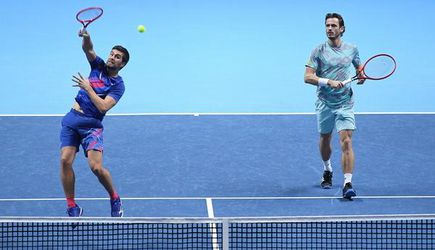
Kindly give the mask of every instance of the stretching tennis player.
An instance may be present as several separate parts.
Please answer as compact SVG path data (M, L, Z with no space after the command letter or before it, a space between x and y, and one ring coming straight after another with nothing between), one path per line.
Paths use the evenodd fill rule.
M333 170L330 159L332 151L331 142L332 132L335 127L339 135L342 154L341 162L344 175L343 197L349 199L357 195L352 185L352 175L354 168L354 154L352 144L352 133L356 129L354 112L353 107L354 103L353 92L350 84L345 85L341 82L351 77L362 68L357 47L342 40L342 36L345 31L344 21L341 15L336 13L328 13L325 18L327 41L316 47L312 52L307 63L304 78L304 82L317 86L317 93L316 110L318 126L318 131L320 134L320 152L324 165L324 170L321 185L322 188L328 189L332 187L332 182ZM357 83L361 84L365 81L361 80Z
M62 128L60 133L61 149L61 156L60 165L61 179L68 206L67 212L70 217L78 217L82 215L83 209L75 203L75 177L73 169L73 163L80 146L82 146L90 168L109 194L111 207L111 217L123 217L123 212L121 200L113 184L111 175L107 169L103 167L103 126L102 121L107 111L114 107L123 95L125 89L123 79L117 74L127 63L129 59L129 54L126 49L118 45L113 47L106 62L96 55L89 33L84 29L79 32L79 36L82 37L82 47L91 67L91 71L88 78L84 77L80 74L73 76L74 87L75 86L80 88L75 98L75 102L70 112L65 115L62 120Z

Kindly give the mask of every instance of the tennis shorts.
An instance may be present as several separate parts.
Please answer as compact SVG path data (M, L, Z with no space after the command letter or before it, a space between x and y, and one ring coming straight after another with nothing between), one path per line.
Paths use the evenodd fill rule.
M355 122L355 118L353 108L353 100L349 101L350 102L344 104L339 107L335 108L327 106L325 103L318 99L316 102L316 112L317 118L318 132L322 134L328 134L332 132L335 127L337 132L344 130L356 130Z
M64 116L62 120L62 128L60 134L60 140L61 144L60 147L62 148L66 146L75 146L78 153L80 145L81 145L84 151L85 156L87 157L87 152L90 150L103 151L103 127L102 122L98 119L91 117L86 116L83 114L71 108L71 111Z

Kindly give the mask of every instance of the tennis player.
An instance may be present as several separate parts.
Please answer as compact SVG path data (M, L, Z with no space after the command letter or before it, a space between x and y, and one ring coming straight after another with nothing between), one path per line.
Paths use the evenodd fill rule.
M80 146L82 146L89 165L92 171L109 194L111 207L111 217L123 217L122 202L113 184L111 174L107 169L103 167L103 126L102 121L107 111L114 107L123 95L125 88L122 77L117 74L127 63L129 59L129 52L123 47L118 45L113 47L106 62L96 55L89 33L85 30L81 30L78 37L82 37L82 47L91 67L91 71L88 79L79 74L73 77L74 86L79 87L79 90L72 108L62 119L62 128L60 133L61 149L61 156L60 165L61 179L68 206L67 212L70 217L80 217L83 213L83 209L77 205L74 199L75 193L75 175L73 169L73 163Z
M350 84L343 85L342 81L352 77L356 72L360 72L362 68L357 47L342 40L345 29L344 21L341 15L336 13L327 13L325 19L325 24L327 41L317 46L312 52L307 63L304 78L305 83L311 84L317 86L317 95L316 108L318 131L320 134L320 152L324 167L323 176L321 182L321 188L328 189L332 187L332 182L333 170L330 159L332 151L331 140L333 130L336 129L339 135L339 139L342 153L341 162L344 175L343 197L349 199L357 195L352 185L352 175L354 168L354 154L352 144L352 133L356 129L354 112L353 108L354 102L353 92ZM357 83L361 85L364 81L362 80Z

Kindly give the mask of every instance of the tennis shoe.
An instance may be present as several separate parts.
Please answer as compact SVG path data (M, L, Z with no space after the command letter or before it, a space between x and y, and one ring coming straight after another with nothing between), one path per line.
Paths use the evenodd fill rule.
M351 198L356 196L356 193L352 186L352 185L349 181L348 184L347 182L343 188L343 198L351 200L353 199Z
M323 174L323 175L321 183L321 187L324 189L330 189L332 186L332 181L333 173L330 171L325 170Z
M110 200L111 204L111 216L114 217L123 217L123 212L122 203L119 197L116 199L112 200L112 199Z
M70 217L81 217L83 213L83 209L77 205L74 207L70 207L67 209L67 213L69 216Z

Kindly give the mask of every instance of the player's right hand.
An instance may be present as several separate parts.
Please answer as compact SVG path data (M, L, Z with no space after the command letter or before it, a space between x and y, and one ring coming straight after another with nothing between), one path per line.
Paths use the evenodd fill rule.
M80 37L89 37L89 32L88 34L87 30L82 28L82 29L79 30L78 35Z
M344 86L342 82L333 80L329 80L329 86L332 88L336 89L340 88Z

